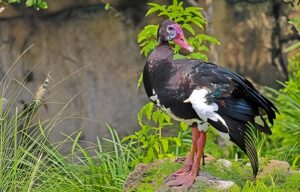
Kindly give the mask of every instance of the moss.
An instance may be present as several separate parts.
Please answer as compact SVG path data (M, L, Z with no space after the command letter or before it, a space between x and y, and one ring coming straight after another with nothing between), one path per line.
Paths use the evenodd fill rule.
M182 166L178 163L176 163L168 159L164 160L161 160L154 162L151 166L147 171L147 172L143 174L143 178L135 188L130 191L142 192L147 191L147 192L154 191L161 185L163 184L163 181L165 177L166 177L171 173L175 171L181 167Z
M256 180L255 181L252 175L252 170L250 166L246 166L244 162L232 162L232 166L228 168L223 166L216 162L210 162L203 167L201 171L207 172L215 177L220 178L224 180L230 180L236 183L230 190L230 192L240 192L238 191L247 192L258 191L266 192L287 191L291 192L296 191L300 191L299 183L300 183L300 171L292 171L289 173L282 171L275 170L269 174ZM144 191L148 192L152 191L156 191L163 183L164 178L173 172L181 167L181 164L174 162L170 160L159 160L152 164L151 164L149 169L143 174L143 178L136 187L130 191L140 192ZM189 191L194 192L201 190L201 191L217 191L206 184L201 182L196 182L193 186ZM267 164L262 159L262 164Z

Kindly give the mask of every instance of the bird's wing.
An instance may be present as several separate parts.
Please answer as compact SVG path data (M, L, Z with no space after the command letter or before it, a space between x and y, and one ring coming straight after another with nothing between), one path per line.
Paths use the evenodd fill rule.
M246 153L250 160L254 175L256 175L258 170L258 164L257 153L255 147L255 135L253 130L251 124L259 130L271 135L270 128L261 114L259 109L265 110L269 121L272 125L275 118L275 111L277 111L276 107L266 98L257 91L251 83L237 74L226 69L216 65L195 60L187 60L185 64L192 66L189 75L189 86L195 88L186 102L190 102L200 118L207 118L208 122L225 136L227 134L229 139L237 145ZM255 123L255 117L259 115L264 123L263 126Z

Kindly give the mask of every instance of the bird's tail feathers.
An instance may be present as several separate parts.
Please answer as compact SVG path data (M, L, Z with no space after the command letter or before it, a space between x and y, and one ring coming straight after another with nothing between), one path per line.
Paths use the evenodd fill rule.
M231 141L234 143L241 149L245 152L248 157L250 161L254 176L256 176L259 168L258 162L258 158L256 149L255 145L256 141L256 135L254 130L252 126L248 123L243 121L239 121L230 117L226 116L222 116L226 123L227 127L224 126L222 122L218 121L213 121L209 120L209 123L214 127L221 132L226 133L228 133L227 131L229 131L229 135Z

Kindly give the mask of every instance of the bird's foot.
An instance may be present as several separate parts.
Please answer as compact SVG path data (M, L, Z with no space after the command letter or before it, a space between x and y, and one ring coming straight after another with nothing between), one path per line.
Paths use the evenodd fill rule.
M165 178L164 182L167 183L168 181L176 179L177 177L190 171L191 171L193 164L193 160L189 157L188 156L185 160L182 168L176 171L167 177Z
M194 171L193 170L179 174L177 174L175 178L166 182L165 181L165 186L166 185L171 188L188 188L192 186L197 176L197 173Z

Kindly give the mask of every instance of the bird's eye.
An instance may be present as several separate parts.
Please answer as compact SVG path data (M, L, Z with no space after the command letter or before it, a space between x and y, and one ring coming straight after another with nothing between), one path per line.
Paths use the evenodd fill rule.
M167 27L167 32L169 33L168 38L170 40L176 37L176 32L175 28L174 28L170 26Z
M170 26L168 28L167 26L167 31L170 32L174 30L174 28Z

